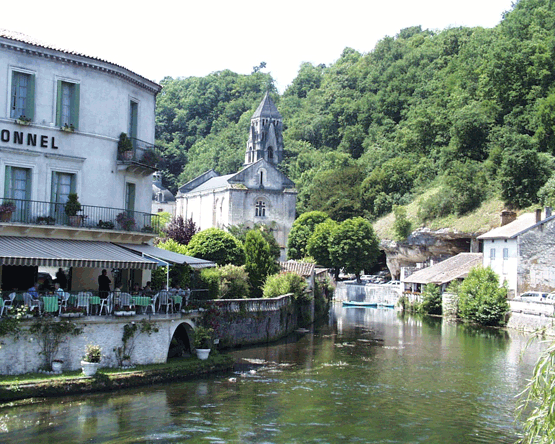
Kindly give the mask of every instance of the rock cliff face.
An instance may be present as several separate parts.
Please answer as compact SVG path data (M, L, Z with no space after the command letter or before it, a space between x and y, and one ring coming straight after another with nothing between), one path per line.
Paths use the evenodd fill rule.
M427 262L430 260L442 260L462 252L477 252L478 248L476 238L479 234L475 233L466 233L454 232L447 229L443 229L435 231L425 228L414 231L405 241L399 242L391 240L381 240L380 248L386 253L387 265L391 274L393 279L398 279L400 275L400 271L401 267L413 267L417 263Z

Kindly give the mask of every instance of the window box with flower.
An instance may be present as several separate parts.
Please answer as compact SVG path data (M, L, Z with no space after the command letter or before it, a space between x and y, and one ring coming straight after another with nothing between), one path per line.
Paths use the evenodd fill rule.
M27 126L31 124L32 119L25 116L26 115L20 115L15 121L16 123L20 125Z
M10 200L4 200L2 204L0 206L0 221L4 222L8 222L11 221L12 215L12 213L16 210L16 206L14 202Z
M136 312L131 306L123 306L115 305L114 308L114 316L120 316L118 317L129 316L133 316L137 313Z
M126 211L119 213L116 217L116 221L121 229L126 231L130 231L134 228L136 224L135 219L127 212Z

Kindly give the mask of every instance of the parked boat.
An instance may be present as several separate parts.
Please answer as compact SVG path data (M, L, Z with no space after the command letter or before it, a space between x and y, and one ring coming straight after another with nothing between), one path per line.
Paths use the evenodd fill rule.
M343 306L363 307L377 307L378 305L377 303L373 302L365 302L347 301L343 301Z

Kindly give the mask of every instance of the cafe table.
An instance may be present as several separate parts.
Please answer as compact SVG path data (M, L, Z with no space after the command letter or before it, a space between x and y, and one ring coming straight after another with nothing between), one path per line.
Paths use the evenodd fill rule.
M45 312L51 313L58 312L59 309L58 298L57 296L42 296L41 298L43 306L42 309Z
M142 307L141 311L145 311L145 307L148 307L151 303L151 298L147 296L132 296L132 300L133 304L137 307Z

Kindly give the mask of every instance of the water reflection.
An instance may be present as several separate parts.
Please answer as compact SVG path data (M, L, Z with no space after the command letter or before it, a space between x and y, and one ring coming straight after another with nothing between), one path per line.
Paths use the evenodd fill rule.
M333 307L328 323L311 332L296 334L281 343L235 351L233 355L241 365L235 374L213 379L164 385L121 392L50 400L32 405L0 409L0 443L84 442L105 443L128 443L203 441L214 442L280 442L497 443L512 443L518 438L518 431L513 420L516 394L521 390L542 347L538 342L533 342L523 354L528 338L512 332L470 328L438 318L403 316L393 310Z

